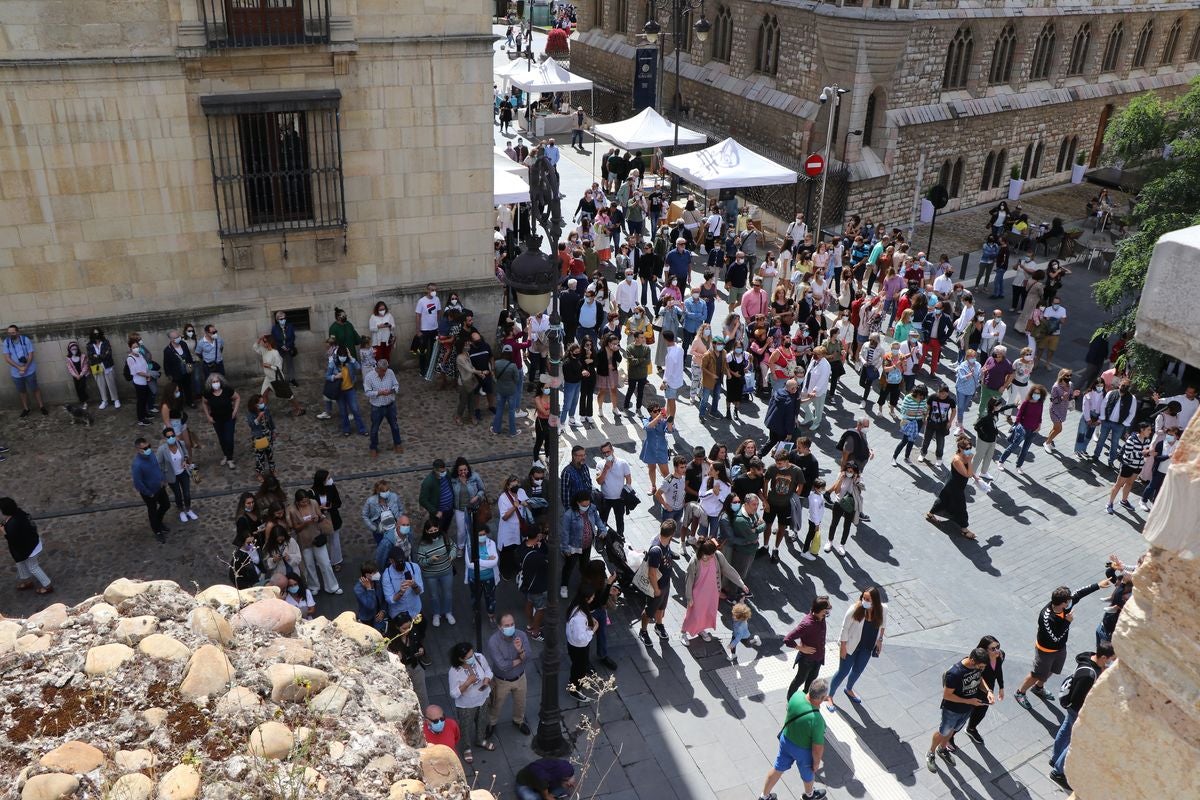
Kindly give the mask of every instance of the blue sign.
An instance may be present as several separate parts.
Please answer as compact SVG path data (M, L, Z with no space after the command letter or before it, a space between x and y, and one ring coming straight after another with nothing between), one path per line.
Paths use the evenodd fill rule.
M633 101L634 111L639 112L645 109L656 105L657 95L658 63L659 51L658 47L640 47L636 49L634 62Z

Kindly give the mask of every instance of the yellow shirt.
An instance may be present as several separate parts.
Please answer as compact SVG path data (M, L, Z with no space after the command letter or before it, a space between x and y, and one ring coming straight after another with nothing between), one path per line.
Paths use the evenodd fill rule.
M350 371L347 365L343 365L341 368L341 389L344 391L352 389L354 386Z

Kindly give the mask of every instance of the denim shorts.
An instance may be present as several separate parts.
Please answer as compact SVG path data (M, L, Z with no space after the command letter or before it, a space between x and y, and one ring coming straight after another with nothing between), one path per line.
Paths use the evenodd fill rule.
M798 746L787 739L785 735L779 734L779 750L774 765L774 769L780 772L786 772L794 763L803 781L810 784L814 779L813 761L811 749Z
M30 373L23 376L12 377L17 392L34 392L38 390L38 385L36 373Z
M542 592L540 593L524 593L527 600L532 606L535 612L547 608L548 592Z
M939 728L939 732L942 736L947 737L963 728L971 716L971 711L961 712L954 711L947 709L941 709L941 720Z
M665 399L670 400L677 399L679 390L679 387L673 387L664 384L663 388Z

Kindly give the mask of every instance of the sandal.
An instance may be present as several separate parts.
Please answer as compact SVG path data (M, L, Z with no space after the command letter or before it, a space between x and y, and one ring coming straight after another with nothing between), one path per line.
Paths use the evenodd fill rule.
M925 515L926 520L931 523L935 523L936 519L931 512Z
M496 747L495 743L489 740L485 740L477 745L487 751L494 751Z
M40 587L35 590L35 593L39 595L44 595L49 594L54 592L54 588L51 584L50 586Z
M36 585L36 581L32 580L29 580L20 582L15 586L18 591L22 591L32 589Z
M474 762L474 758L471 750L469 749L464 751L463 756L463 761L468 764L472 764Z
M968 529L964 529L959 532L963 537L969 540L976 540L976 536L973 532Z

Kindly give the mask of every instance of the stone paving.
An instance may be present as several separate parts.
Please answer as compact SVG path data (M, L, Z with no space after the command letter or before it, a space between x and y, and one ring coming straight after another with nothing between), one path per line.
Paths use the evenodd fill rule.
M866 509L873 517L855 530L844 559L828 554L814 562L801 561L791 545L778 565L757 561L748 580L755 592L753 628L764 644L735 667L724 658L728 606L723 606L721 639L685 647L677 639L645 649L633 636L634 612L622 602L609 628L611 656L619 663L615 691L587 708L560 694L572 727L582 714L599 715L602 732L585 756L589 764L583 796L614 800L754 798L773 759L790 672L781 639L819 592L834 599L832 638L849 599L866 585L880 585L892 613L887 644L857 686L865 702L829 717L830 740L821 782L834 798L1056 798L1064 794L1045 777L1045 758L1062 710L1035 700L1032 714L1013 704L1010 695L1030 663L1035 615L1053 587L1097 581L1110 551L1132 561L1143 549L1140 514L1105 515L1102 505L1114 473L1035 447L1024 478L1002 475L991 494L974 497L969 510L979 542L968 542L923 519L947 469L888 464L898 429L885 417L876 419L869 438L878 455L864 471ZM0 432L12 451L0 470L0 493L16 496L39 520L47 551L42 562L60 590L52 599L71 604L93 594L118 575L173 578L183 585L223 582L237 492L254 487L248 442L240 438L237 470L217 467L214 436L200 423L202 480L194 506L201 520L173 526L166 546L154 543L128 476L131 441L138 432L130 407L102 412L95 428L71 427L63 414L17 420L14 411L0 412ZM317 421L319 378L313 374L300 388L310 414L297 420L280 417L279 473L291 489L306 484L317 466L333 468L345 501L346 596L320 598L319 612L331 616L354 605L349 589L371 543L356 513L376 474L391 477L410 509L431 459L463 454L475 462L491 489L506 473L527 471L532 436L525 420L519 440L452 425L453 393L438 394L409 369L402 372L401 424L407 452L369 458L362 438L341 439L333 421ZM1009 698L993 709L983 727L987 748L964 743L958 766L928 773L922 759L938 715L941 673L987 632L998 636L1007 651ZM683 401L672 446L677 452L762 434L763 403L744 405L743 423L699 423L690 402ZM528 740L508 725L505 709L494 754L476 750L477 785L509 798L513 773L532 757ZM593 457L605 438L632 464L635 488L644 493L647 479L637 460L641 427L611 415L598 418L599 429L566 429L562 447L582 442ZM1092 320L1103 318L1087 299L1092 276L1077 271L1066 287L1072 332L1064 334L1059 360L1079 367ZM435 661L426 678L431 699L449 707L444 653L455 641L473 639L466 591L458 591L458 625L431 629L428 645ZM833 443L860 411L853 375L814 439L824 477L831 477ZM1094 597L1080 605L1070 652L1091 649L1102 603ZM19 592L7 580L0 584L0 611L24 615L44 605L47 599ZM637 547L649 542L658 523L644 505L627 521L626 538ZM568 158L561 167L569 200L589 180L582 167ZM675 635L683 619L682 574L678 574L665 626ZM535 725L540 686L537 665L531 665L528 720ZM776 790L781 798L799 798L802 787L792 771ZM511 584L498 590L500 609L520 607Z

